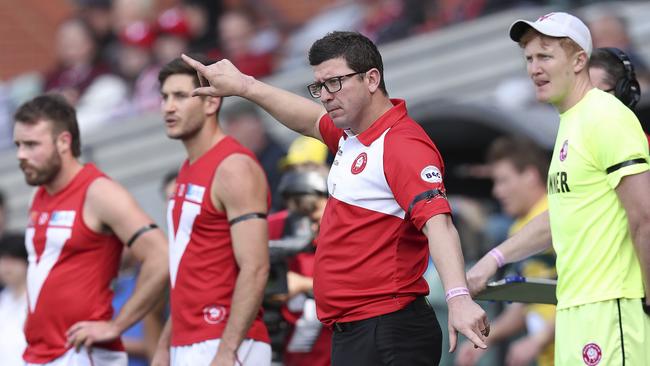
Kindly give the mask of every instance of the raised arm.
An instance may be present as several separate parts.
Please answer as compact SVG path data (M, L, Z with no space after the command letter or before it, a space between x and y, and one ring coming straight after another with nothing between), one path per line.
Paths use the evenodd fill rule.
M84 344L87 348L94 343L106 341L117 338L127 329L143 317L162 297L168 281L168 249L166 240L161 229L149 227L153 222L138 205L130 194L120 184L105 178L100 178L91 184L88 190L83 211L84 220L92 228L108 228L124 243L131 241L131 249L133 254L142 264L134 292L116 317L110 321L84 321L74 324L68 331L68 342L77 348Z
M245 219L250 214L266 214L268 210L267 203L267 183L262 169L250 158L244 155L236 154L225 159L217 170L212 187L211 194L216 205L225 210L229 220L242 219L231 225L230 231L235 259L239 268L231 303L231 311L212 365L233 365L237 351L259 311L262 301L269 270L268 233L268 225L265 219L252 215Z
M626 176L622 179L616 189L617 194L625 209L629 222L630 230L643 275L645 293L646 297L646 305L650 305L650 171L638 174Z
M451 289L466 288L466 282L464 272L464 262L461 250L458 234L451 220L450 215L440 214L432 217L425 223L424 232L428 239L430 253L441 279L444 289L448 294ZM487 348L485 341L489 331L489 324L485 313L469 296L465 289L465 294L447 299L449 312L448 325L450 347L449 352L453 352L456 348L457 332L461 333L477 346L483 349Z
M467 273L467 279L470 291L472 295L476 295L485 288L489 279L494 276L499 266L497 260L502 261L501 265L522 260L547 249L551 246L551 232L548 211L544 211L533 219L527 224L516 234L511 237L495 248L502 257L498 260L499 254L495 255L489 253L482 257Z
M193 95L221 97L232 96L239 96L249 100L258 105L287 127L301 134L313 137L323 141L317 125L321 116L325 115L325 109L320 105L306 98L262 82L240 72L229 60L225 59L210 65L205 65L183 54L182 59L195 69L203 82L207 80L207 84L193 91Z

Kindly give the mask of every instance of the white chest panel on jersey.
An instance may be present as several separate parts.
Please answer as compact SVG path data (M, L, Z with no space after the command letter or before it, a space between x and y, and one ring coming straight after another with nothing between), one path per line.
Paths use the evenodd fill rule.
M369 210L398 217L404 219L405 213L395 200L394 195L386 180L384 168L385 140L386 135L391 129L387 129L379 138L372 142L370 146L366 146L353 135L344 140L342 136L339 142L339 147L328 177L328 190L333 197L342 202Z

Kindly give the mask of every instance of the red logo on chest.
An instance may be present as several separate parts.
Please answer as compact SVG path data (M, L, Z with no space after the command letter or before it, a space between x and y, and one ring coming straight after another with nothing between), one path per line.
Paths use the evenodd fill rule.
M365 168L367 163L368 158L366 153L364 152L360 154L359 154L355 160L354 161L351 167L351 173L356 175L357 174L361 173Z
M593 343L589 343L583 347L582 354L583 360L586 365L590 366L594 366L599 364L602 358L602 350L597 344Z

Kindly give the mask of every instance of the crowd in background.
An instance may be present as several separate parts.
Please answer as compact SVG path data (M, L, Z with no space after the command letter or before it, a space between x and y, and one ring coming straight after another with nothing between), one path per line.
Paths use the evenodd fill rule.
M305 55L309 45L316 39L329 31L342 29L359 31L380 45L466 21L510 7L543 4L579 5L585 1L514 0L506 1L482 0L461 1L453 0L365 0L361 1L337 0L323 2L314 16L298 21L289 21L266 1L230 1L176 0L160 2L149 0L76 0L74 14L62 22L50 41L55 44L56 62L47 72L18 75L0 83L0 148L11 145L11 114L18 104L42 92L59 91L77 108L82 135L86 135L100 126L158 110L160 100L156 77L159 67L182 53L202 53L214 60L229 58L242 72L259 78L306 65ZM629 38L625 33L624 25L614 18L601 25L602 32L594 31L594 43L613 43L629 52ZM169 4L168 8L160 9L160 3ZM631 57L640 61L633 51Z

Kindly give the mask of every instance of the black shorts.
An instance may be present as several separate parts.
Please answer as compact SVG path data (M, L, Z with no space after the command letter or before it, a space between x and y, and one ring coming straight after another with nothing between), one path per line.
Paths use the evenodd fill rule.
M441 357L442 339L442 332L433 310L424 297L420 297L404 308L395 312L357 321L345 323L335 323L333 327L334 332L332 340L332 366L371 366L375 365L398 366L438 365Z

